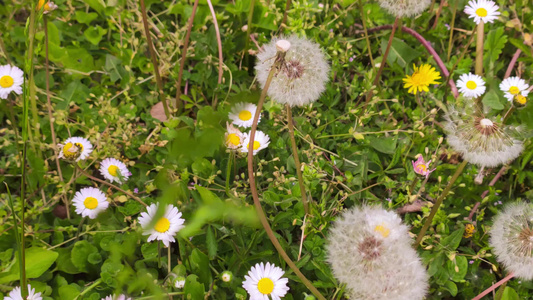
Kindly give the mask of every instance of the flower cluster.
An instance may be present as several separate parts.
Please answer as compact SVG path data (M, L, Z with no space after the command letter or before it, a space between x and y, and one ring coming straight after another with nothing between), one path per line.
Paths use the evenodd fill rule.
M253 118L258 107L255 104L241 102L234 105L229 113L229 117L235 125L246 128L251 127L253 122ZM250 138L249 133L243 133L231 124L227 124L227 130L225 138L225 144L228 149L237 150L244 153L248 153ZM261 131L256 131L253 146L253 155L257 154L261 150L267 148L270 142L270 137ZM259 119L260 121L260 114Z

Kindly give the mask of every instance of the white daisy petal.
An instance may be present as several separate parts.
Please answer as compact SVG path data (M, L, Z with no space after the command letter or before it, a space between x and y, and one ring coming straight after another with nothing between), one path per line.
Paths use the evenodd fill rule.
M99 170L102 175L111 182L115 181L121 184L127 180L130 175L129 171L124 163L116 159L112 158L108 158L103 160L100 166Z
M15 66L8 65L0 66L0 99L7 99L8 93L14 92L17 94L22 94L22 85L24 81L23 74L22 70Z
M75 194L73 201L74 206L77 207L75 211L83 217L88 217L94 220L100 212L104 211L108 208L109 204L106 196L103 192L96 188L91 187L87 187L82 189Z
M458 89L462 93L465 98L477 98L484 94L486 89L484 80L478 75L473 74L470 73L466 74L462 74L457 82Z
M106 297L101 299L102 300L131 300L131 298L130 298L125 295L121 294L122 295L115 296L111 295L107 296Z
M5 297L4 300L23 300L21 288L19 287L15 287L9 294L9 296ZM28 295L26 299L27 300L42 300L41 293L35 293L35 289L33 288L28 284Z
M59 157L71 161L78 161L87 159L94 148L88 139L80 137L69 137L64 143L59 145L61 147Z
M512 102L515 97L519 95L527 97L528 93L529 84L526 83L525 80L521 79L518 77L510 77L504 80L503 80L501 84L499 85L500 89L504 92L504 96L506 97L508 101Z
M152 204L147 208L147 212L140 213L139 222L144 230L143 235L149 235L147 241L150 242L154 240L159 240L163 242L166 247L169 247L170 242L175 242L175 234L184 227L184 219L181 218L181 213L177 208L172 205L168 204L162 217L154 223L152 228L148 227L154 222L158 207L158 204Z
M256 133L254 139L254 149L253 154L255 155L261 150L267 148L270 142L269 136L264 133L261 131L256 131ZM240 151L244 153L248 153L248 149L250 140L249 134L245 133L244 136L244 140L240 149Z
M485 23L493 23L494 19L495 21L500 14L498 10L499 8L493 1L487 0L471 0L465 8L464 12L469 15L469 18L474 18L474 23L478 24L482 21Z
M273 299L279 299L284 296L285 296L289 289L287 286L288 279L284 278L275 278L270 275L275 274L279 274L283 275L284 271L280 268L268 262L266 266L261 262L252 267L250 271L245 276L245 280L242 285L249 295L251 300L268 300L269 295Z
M257 110L257 106L251 103L240 102L235 104L231 110L229 114L229 119L231 119L233 124L238 126L247 128L252 126L254 116ZM259 115L258 123L262 117Z

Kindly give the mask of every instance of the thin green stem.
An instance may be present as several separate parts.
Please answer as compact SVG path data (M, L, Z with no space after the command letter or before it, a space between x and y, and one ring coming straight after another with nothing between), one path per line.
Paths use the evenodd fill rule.
M162 80L160 76L157 58L156 55L149 28L147 19L148 19L145 5L144 0L140 0L142 20L146 38L154 70L154 73L158 89L158 94L161 102L162 102L165 114L167 118L170 118L170 113L169 108L167 104L166 99L164 92L164 88Z
M218 56L219 60L218 67L218 77L217 84L219 87L222 82L223 74L223 60L222 45L220 33L215 11L213 6L211 2L211 0L207 0L208 5L211 12L215 29L217 43L218 49ZM214 95L214 99L212 103L213 110L214 109L215 109L217 105L218 99L217 95L217 91L215 89Z
M255 208L261 223L267 235L278 252L293 271L302 282L318 299L325 300L325 299L320 293L312 284L301 272L295 264L289 257L277 239L269 224L260 202L255 180L253 161L253 146L259 118L267 93L269 87L274 75L283 61L284 57L284 53L278 52L276 59L270 71L260 97L254 117L252 126L249 138L250 137L247 161L248 165L248 171L250 186Z
M233 150L229 152L228 157L228 161L226 169L225 189L227 196L230 197L230 182L231 172L231 168L233 164L233 160L235 153Z
M250 3L250 8L248 13L247 24L247 28L245 40L245 51L248 51L248 49L250 38L251 30L252 26L253 14L256 0L251 0Z
M452 18L450 26L450 35L448 45L447 57L447 61L449 61L451 56L452 46L454 32L455 26L455 21L457 9L457 0L455 0L453 5L452 14Z
M17 258L19 262L21 262L22 261L23 253L21 238L19 234L18 228L17 223L18 225L17 215L15 210L14 203L8 184L4 182L8 196L8 202L11 209L13 220L13 227L15 235L15 239L17 244ZM24 271L24 266L22 263L19 263L19 271L21 275ZM21 225L24 226L23 222ZM22 241L23 239L25 237L22 237Z
M371 46L368 34L366 18L366 14L364 10L364 1L359 1L359 8L363 26L364 34L365 39L371 64L371 67L374 68L374 62L371 49Z
M422 240L426 232L431 224L434 217L443 201L450 191L453 185L467 164L468 162L465 160L458 166L455 172L442 193L435 203L432 209L416 239L415 246L418 246Z
M294 132L294 127L292 115L292 110L288 104L286 105L289 134L291 142L291 146L297 174L303 206L306 215L309 214L309 206L306 193L306 190L301 169L301 165L298 154L298 150L295 139Z
M89 286L80 293L75 299L76 300L78 299L93 289L97 286L102 283L102 279L100 277L99 279L95 281Z

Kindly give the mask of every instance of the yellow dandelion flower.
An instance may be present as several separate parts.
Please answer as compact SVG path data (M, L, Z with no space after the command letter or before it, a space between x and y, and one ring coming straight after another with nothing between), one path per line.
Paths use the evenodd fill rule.
M428 92L429 90L428 88L430 84L439 84L436 80L441 78L440 73L435 70L435 68L428 64L423 64L419 67L413 66L414 71L412 75L407 75L406 78L403 78L404 83L404 88L408 88L408 92L413 94L417 94L417 91L421 92L423 91Z

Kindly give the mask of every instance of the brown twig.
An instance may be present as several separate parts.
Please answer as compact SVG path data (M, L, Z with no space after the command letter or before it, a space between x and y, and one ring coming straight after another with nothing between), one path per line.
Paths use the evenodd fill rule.
M481 299L488 294L504 283L508 281L514 277L514 273L511 272L511 273L506 276L506 277L494 284L483 292L472 299L473 300L479 300Z
M504 76L504 80L505 79L511 76L512 70L513 70L516 63L522 51L520 50L522 49L517 49L511 60L509 65Z
M287 0L286 3L286 5L282 21L279 28L280 29L286 24L288 13L289 8L290 10L291 0Z
M218 79L217 83L219 86L222 82L223 72L223 60L222 45L220 33L215 11L213 6L211 2L211 0L207 0L207 2L211 12L215 28L217 42L218 48L219 63L218 72ZM214 99L212 105L213 108L215 108L217 104L217 100L218 100L216 92L214 94Z

